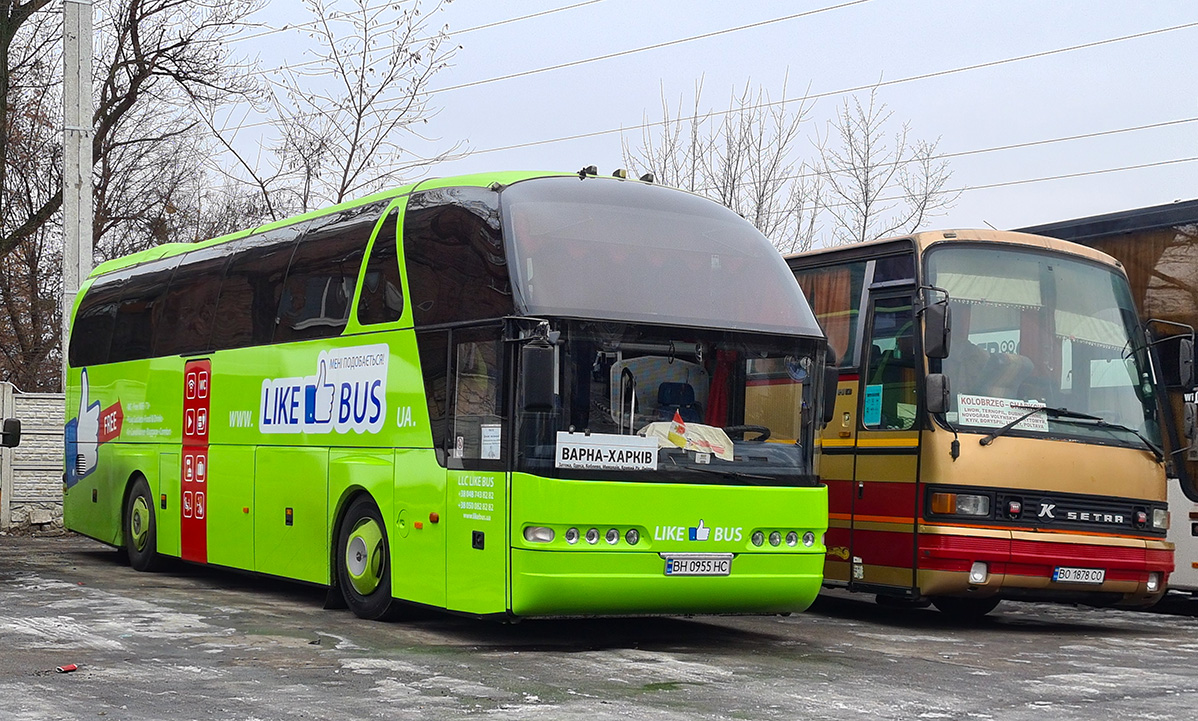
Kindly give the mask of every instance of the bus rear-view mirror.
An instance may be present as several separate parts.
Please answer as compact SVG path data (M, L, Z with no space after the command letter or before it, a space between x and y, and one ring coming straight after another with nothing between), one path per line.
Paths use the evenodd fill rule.
M1195 356L1194 341L1192 337L1183 337L1179 340L1178 367L1178 385L1187 392L1193 392L1195 388L1194 368Z
M833 420L835 413L836 397L837 397L839 378L839 370L835 362L825 366L823 381L823 403L822 424L825 426Z
M1185 402L1183 409L1183 422L1184 436L1187 442L1187 446L1192 446L1198 442L1198 402Z
M925 394L927 410L933 414L942 414L948 411L950 395L950 386L948 376L942 373L931 373L926 376L925 385Z
M950 352L951 330L951 310L946 302L935 302L927 305L923 311L924 319L924 351L927 358L940 359L947 358Z
M19 419L12 418L8 418L3 420L2 426L0 426L0 446L12 448L19 445L21 438L21 423Z
M523 390L523 400L522 407L525 412L550 412L554 410L554 371L555 349L545 341L534 340L521 347L521 386Z

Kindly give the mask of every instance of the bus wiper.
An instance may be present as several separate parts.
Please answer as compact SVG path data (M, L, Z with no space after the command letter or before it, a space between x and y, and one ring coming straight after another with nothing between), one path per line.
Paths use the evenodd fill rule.
M1022 404L1011 404L1010 408L1023 409L1028 409L1028 412L1011 422L983 437L979 442L981 446L988 446L998 437L1004 435L1016 426L1037 412L1043 412L1055 418L1067 418L1083 420L1104 421L1099 417L1062 408Z
M691 465L682 465L671 459L672 465L681 470L690 471L695 471L711 475L716 475L727 479L749 481L762 481L766 483L756 485L776 485L777 479L771 476L768 476L729 469L724 470L716 468L703 468Z
M1109 422L1098 416L1062 408L1043 406L1034 406L1023 404L1012 404L1011 408L1028 409L1028 412L1013 421L982 438L979 443L984 446L990 445L997 437L1003 435L1038 411L1042 411L1058 420L1077 422L1081 425L1131 433L1143 442L1148 449L1152 451L1158 462L1164 459L1164 451L1138 431L1127 426Z
M1108 422L1103 419L1091 416L1087 416L1083 418L1075 418L1071 416L1067 416L1063 418L1067 422L1074 420L1092 420L1096 421L1092 423L1077 423L1081 425L1114 431L1123 431L1134 435L1145 444L1148 449L1152 451L1158 462L1164 460L1165 455L1163 449L1158 446L1141 433L1133 428L1121 424Z

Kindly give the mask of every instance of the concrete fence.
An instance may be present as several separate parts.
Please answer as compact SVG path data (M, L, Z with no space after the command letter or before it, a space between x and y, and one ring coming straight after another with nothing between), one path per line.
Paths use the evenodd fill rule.
M0 529L21 528L49 529L62 527L62 497L64 398L62 393L20 393L9 383L0 383L0 418L16 417L22 422L22 439L17 449L0 448Z

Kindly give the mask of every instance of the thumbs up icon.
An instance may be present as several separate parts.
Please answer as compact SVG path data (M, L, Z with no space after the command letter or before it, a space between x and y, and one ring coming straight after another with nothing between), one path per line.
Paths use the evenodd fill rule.
M91 473L96 467L98 456L100 401L89 404L89 382L87 370L83 369L81 373L80 402L77 420L75 451L72 458L70 454L66 460L73 468L78 479Z
M335 386L327 381L326 361L322 358L319 363L319 369L314 384L305 386L305 399L304 404L305 424L323 424L331 421L335 396Z
M704 520L700 519L698 526L688 528L689 541L707 541L710 535L710 528L704 526Z

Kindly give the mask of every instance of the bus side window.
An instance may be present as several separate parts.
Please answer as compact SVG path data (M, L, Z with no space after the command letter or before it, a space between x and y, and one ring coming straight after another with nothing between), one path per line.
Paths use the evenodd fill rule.
M449 332L444 330L418 332L416 338L430 425L432 448L437 451L437 461L445 467L446 432L448 413L448 340Z
M795 271L795 276L804 295L808 300L818 321L828 337L829 343L839 359L841 368L855 368L859 362L856 344L865 271L867 260L834 266Z
M269 344L272 340L283 281L298 238L308 224L300 223L242 239L230 244L231 256L217 302L217 317L222 320L214 327L211 344L214 350L239 348Z
M503 452L505 429L501 369L503 345L500 328L472 328L453 331L453 423L452 446L448 449L450 458L468 461L501 461L504 456ZM472 463L467 467L478 467Z
M916 419L918 366L919 360L915 351L915 325L911 297L903 297L877 299L874 304L869 348L869 353L863 398L862 422L866 427L881 430L906 430L913 427Z
M281 295L274 338L274 343L339 336L348 322L349 309L365 250L381 212L380 203L352 208L330 216L319 225L308 230L300 240L292 257Z
M112 332L112 343L107 362L113 362L150 358L153 352L153 342L157 331L158 311L180 256L155 262L155 267L147 267L144 272L126 282L121 301L115 317Z
M515 313L506 255L501 232L496 192L479 188L444 188L415 193L409 198L404 222L403 237L406 274L414 324L418 327L437 324L506 317Z
M367 325L398 321L403 311L402 283L398 266L397 237L398 210L393 209L387 216L375 239L367 263L357 309L357 319L360 324Z
M70 366L76 367L107 363L115 318L124 283L120 278L106 278L92 284L81 303L71 328L69 355Z
M154 339L154 356L205 352L209 350L216 303L228 258L225 247L215 246L189 252L181 260L161 304L161 315L154 325L159 330Z

